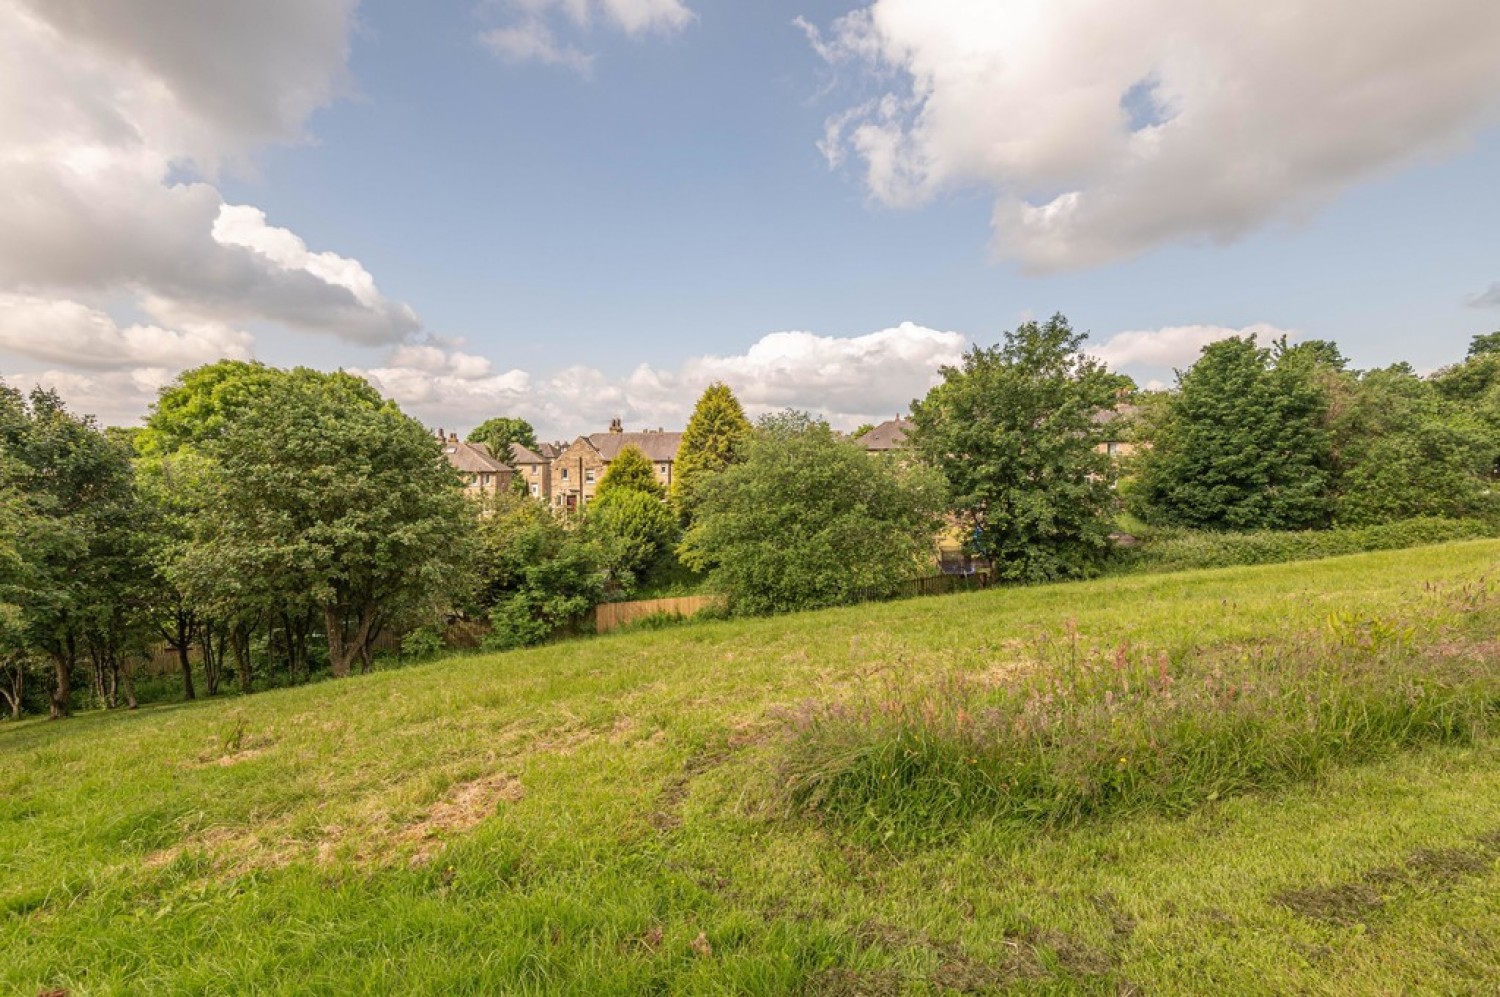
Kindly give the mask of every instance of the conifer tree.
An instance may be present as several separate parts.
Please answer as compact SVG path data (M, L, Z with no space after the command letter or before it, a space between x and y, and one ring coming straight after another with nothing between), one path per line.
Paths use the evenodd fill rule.
M675 462L672 489L672 499L682 517L691 520L701 489L708 479L739 460L741 449L751 433L751 427L738 400L727 385L717 382L705 390L698 402L685 430Z

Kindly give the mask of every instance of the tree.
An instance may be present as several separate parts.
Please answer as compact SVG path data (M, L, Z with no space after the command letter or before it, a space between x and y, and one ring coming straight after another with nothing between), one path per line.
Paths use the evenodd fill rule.
M483 422L468 434L467 443L483 443L495 458L501 461L510 461L510 443L517 443L535 451L538 445L533 427L524 419L508 417L494 417Z
M727 385L717 382L708 387L700 397L685 429L675 461L671 495L674 504L684 519L691 520L707 479L724 470L738 459L738 451L751 434L751 427L739 402Z
M131 533L136 523L129 455L102 432L92 418L72 415L54 392L36 388L26 397L0 382L0 487L20 509L11 543L25 581L11 590L12 620L12 640L50 661L54 670L50 709L53 719L70 714L73 672L92 646L120 647L132 622L126 600L135 589L144 566Z
M1435 385L1418 377L1409 365L1401 364L1364 373L1352 381L1352 389L1333 421L1335 464L1337 470L1335 520L1342 525L1364 525L1420 516L1462 517L1490 511L1487 476L1496 456L1484 423L1460 405L1442 397Z
M204 448L212 461L217 545L223 562L252 577L274 579L279 590L305 594L317 607L327 637L330 668L335 676L347 676L356 660L368 664L371 643L387 623L418 606L441 606L459 595L466 581L474 512L433 436L359 378L342 372L330 374L299 368L279 374L274 391L259 393Z
M970 551L990 559L999 578L1032 582L1094 574L1110 551L1113 463L1095 447L1105 440L1096 416L1115 407L1130 383L1081 351L1085 336L1074 332L1062 315L1055 315L1044 323L1029 322L1006 334L1002 345L969 350L960 367L943 367L941 383L913 405L907 446L929 465L939 468L949 481L954 509L966 528Z
M541 643L566 626L576 624L601 600L604 580L603 557L596 544L575 524L563 522L540 503L525 497L499 493L488 500L478 528L480 550L478 604L494 625L486 644L499 650Z
M616 490L632 490L665 500L666 490L657 479L655 470L650 460L643 451L633 446L625 446L610 463L596 490L596 501Z
M873 430L876 427L874 423L865 422L853 429L848 435L850 440L857 440Z
M900 583L918 575L931 557L944 499L940 475L925 467L874 458L832 432L825 424L815 423L798 432L757 432L743 445L743 460L718 471L713 487L700 492L696 517L679 550L685 564L709 572L709 585L727 596L732 612L767 613L832 605L893 592Z
M1170 402L1151 449L1142 457L1138 484L1132 495L1137 511L1149 521L1211 530L1304 529L1326 525L1330 514L1331 440L1327 427L1328 391L1318 351L1259 348L1250 336L1225 339L1205 346L1194 367L1178 375L1179 390Z
M657 494L618 486L591 502L587 511L587 527L599 538L607 560L617 581L628 589L647 574L673 547L679 532L677 519Z
M1467 353L1469 359L1490 354L1500 354L1500 330L1486 334L1477 334L1472 337Z

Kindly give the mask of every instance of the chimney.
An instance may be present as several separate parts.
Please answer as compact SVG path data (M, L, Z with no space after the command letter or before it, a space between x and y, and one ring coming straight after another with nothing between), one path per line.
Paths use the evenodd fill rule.
M623 433L623 427L621 418L615 416L611 421L609 432L613 434L619 434Z
M458 442L458 434L455 432L450 434L449 438L449 442L456 443Z

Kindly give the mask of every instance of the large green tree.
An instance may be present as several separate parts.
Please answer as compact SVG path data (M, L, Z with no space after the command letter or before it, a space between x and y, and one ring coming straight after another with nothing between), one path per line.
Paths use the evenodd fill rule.
M1205 346L1196 364L1178 376L1178 389L1156 431L1152 446L1143 456L1131 504L1148 521L1212 530L1301 529L1321 527L1329 522L1332 446L1328 423L1328 385L1324 351L1261 347L1249 336L1228 338Z
M1444 398L1434 384L1417 376L1409 365L1401 364L1352 377L1332 418L1336 472L1335 491L1335 521L1341 525L1364 525L1420 516L1463 517L1491 511L1489 474L1496 457L1491 436L1482 420L1459 404Z
M495 457L502 462L510 460L510 443L518 443L534 451L539 446L533 428L527 420L511 417L495 417L486 420L472 430L467 437L467 443L483 443Z
M12 622L29 651L45 657L52 665L51 715L56 719L71 712L74 671L95 647L123 648L134 622L127 601L135 598L144 566L134 532L137 527L129 454L98 427L92 417L73 415L53 391L37 389L26 396L0 382L0 489L17 506L16 529L10 544L25 583L13 587L7 602L14 607Z
M941 477L927 467L874 458L818 422L794 432L785 421L777 431L756 432L743 446L743 460L721 470L699 498L696 520L681 544L681 558L692 568L709 571L709 585L726 596L734 612L767 613L839 604L894 591L901 582L920 575L935 551L935 537L944 503Z
M700 397L686 427L674 464L671 497L680 515L691 521L706 482L738 459L741 447L751 434L751 427L738 400L727 385L717 382L708 387Z
M1113 462L1095 449L1104 440L1097 415L1114 407L1131 384L1082 351L1085 335L1074 332L1063 315L1055 315L1044 323L1025 322L995 347L970 349L959 366L942 368L942 382L913 405L908 447L948 478L954 510L965 525L970 550L991 560L999 578L1032 582L1093 574L1110 550Z
M213 465L216 530L214 539L224 563L252 576L276 579L278 588L305 593L317 606L327 641L330 668L335 676L349 675L355 662L368 662L371 643L385 626L422 606L435 610L458 596L465 584L475 515L432 435L357 377L300 368L280 374L272 391L256 394L204 448Z

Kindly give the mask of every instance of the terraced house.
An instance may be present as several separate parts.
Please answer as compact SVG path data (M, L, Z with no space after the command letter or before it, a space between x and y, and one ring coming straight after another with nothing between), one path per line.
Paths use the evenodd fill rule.
M472 444L461 441L456 434L446 434L440 429L437 434L443 445L443 452L450 465L456 469L464 480L467 492L474 496L502 491L510 487L514 472L511 466L497 459L483 443Z
M632 446L642 451L651 462L661 484L670 489L675 459L683 434L660 429L635 432L624 432L621 419L613 419L609 431L579 437L550 461L549 501L554 509L569 511L581 508L592 500L608 466L624 448Z

